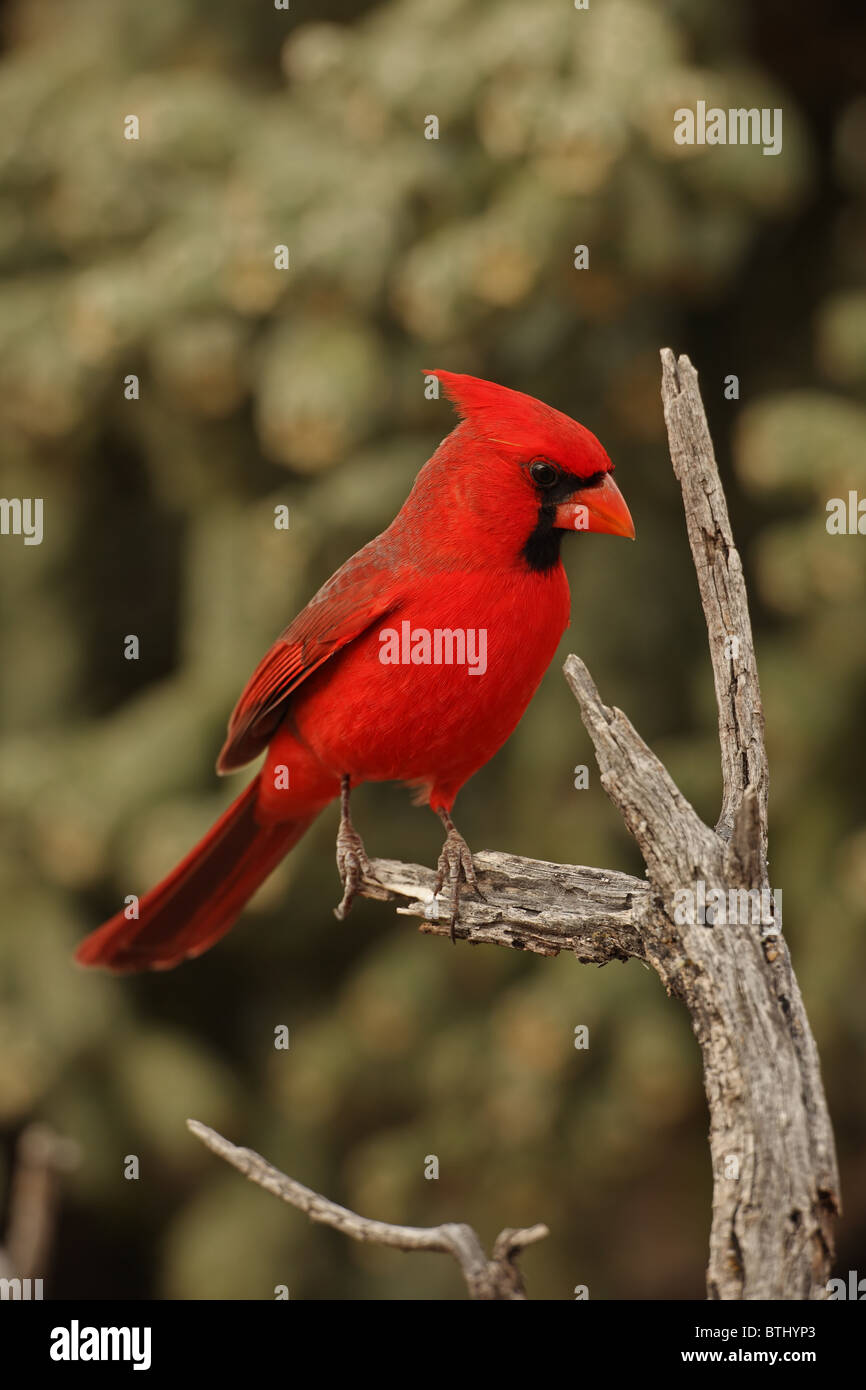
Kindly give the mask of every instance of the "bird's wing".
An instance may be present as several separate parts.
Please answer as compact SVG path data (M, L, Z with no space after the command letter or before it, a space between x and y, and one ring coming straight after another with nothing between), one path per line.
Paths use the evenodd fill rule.
M382 547L373 541L340 567L277 639L249 679L230 718L227 737L216 764L220 773L240 768L263 751L284 716L289 696L306 678L334 654L394 610L400 603L401 589L391 570L383 563Z

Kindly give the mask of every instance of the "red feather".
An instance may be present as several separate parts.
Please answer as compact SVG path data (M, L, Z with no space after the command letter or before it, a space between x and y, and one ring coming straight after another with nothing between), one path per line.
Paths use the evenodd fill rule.
M361 634L369 626L384 618L397 601L398 583L393 575L384 570L374 543L365 547L341 567L281 634L255 670L240 697L230 719L227 738L216 764L221 774L245 765L263 751L283 717L288 696L335 652Z

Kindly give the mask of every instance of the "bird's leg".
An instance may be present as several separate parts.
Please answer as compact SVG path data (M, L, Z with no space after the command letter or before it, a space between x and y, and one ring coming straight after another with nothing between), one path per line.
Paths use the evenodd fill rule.
M479 892L471 853L466 842L455 827L448 812L441 808L436 811L446 830L446 839L439 857L434 888L434 895L441 893L447 877L450 905L450 918L449 922L451 941L455 944L455 924L458 916L461 879L477 893Z
M349 807L350 799L350 775L344 775L341 780L341 815L336 846L336 859L343 890L343 897L333 912L338 920L345 920L355 898L361 889L364 878L375 880L371 865L360 836L352 824Z

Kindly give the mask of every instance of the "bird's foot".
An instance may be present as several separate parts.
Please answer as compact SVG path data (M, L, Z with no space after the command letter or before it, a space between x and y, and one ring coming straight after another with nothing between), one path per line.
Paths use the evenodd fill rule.
M350 778L343 777L341 787L341 816L336 845L336 860L343 891L342 899L334 911L335 917L341 921L345 920L355 898L362 890L363 885L378 883L360 835L352 824L349 812Z
M371 864L360 836L351 823L342 821L337 835L336 857L338 870L343 888L343 896L340 903L334 910L335 917L339 920L345 920L355 898L360 892L365 879L375 879Z
M446 838L438 860L436 878L434 884L434 898L438 898L447 881L450 916L449 929L452 943L456 943L455 926L459 913L459 904L461 885L465 885L481 896L477 883L471 852L465 840L456 829L447 813L438 811L439 816L446 828Z

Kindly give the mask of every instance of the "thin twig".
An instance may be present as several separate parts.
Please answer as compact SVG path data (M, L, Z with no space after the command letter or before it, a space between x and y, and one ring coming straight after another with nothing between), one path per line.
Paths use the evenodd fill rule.
M236 1146L212 1129L196 1120L188 1119L188 1128L208 1148L262 1188L302 1211L313 1221L330 1226L357 1241L411 1251L425 1251L447 1253L453 1256L460 1267L472 1298L484 1300L523 1300L525 1296L522 1280L515 1261L520 1250L548 1236L548 1228L541 1224L525 1229L506 1229L497 1237L492 1258L488 1259L476 1233L469 1225L449 1223L429 1228L402 1226L365 1218L313 1191L276 1169L255 1151Z

